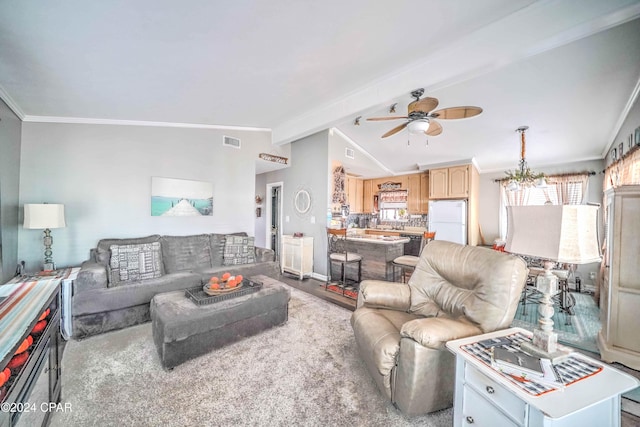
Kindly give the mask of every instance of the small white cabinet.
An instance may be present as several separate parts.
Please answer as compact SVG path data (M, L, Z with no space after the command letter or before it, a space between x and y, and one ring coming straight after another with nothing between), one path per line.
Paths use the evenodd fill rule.
M301 280L305 276L310 276L313 272L313 237L295 237L291 235L282 235L281 265L281 271L298 275Z
M530 332L520 328L514 328L447 342L446 347L456 355L456 370L454 404L454 427L490 426L515 426L527 427L620 426L620 395L640 385L637 379L590 358L582 355L583 360L602 367L601 371L568 385L563 389L552 390L537 396L530 395L512 383L503 375L489 366L471 352L465 351L465 347L483 340L519 333L530 336Z

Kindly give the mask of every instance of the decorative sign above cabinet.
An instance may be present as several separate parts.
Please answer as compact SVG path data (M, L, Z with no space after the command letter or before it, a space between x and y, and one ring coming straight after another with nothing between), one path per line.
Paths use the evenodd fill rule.
M391 181L379 184L378 183L378 188L383 191L390 190L394 190L401 189L402 187L402 183L400 182L389 182Z
M288 164L288 158L274 155L266 153L260 153L258 158L268 161L281 164Z

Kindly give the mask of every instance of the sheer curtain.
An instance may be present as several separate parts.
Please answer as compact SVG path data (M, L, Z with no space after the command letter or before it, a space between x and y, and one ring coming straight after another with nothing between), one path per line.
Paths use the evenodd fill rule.
M603 190L624 185L640 185L640 150L637 146L624 157L608 166L605 171L605 178L603 184Z
M523 206L528 204L530 191L530 188L522 188L516 191L511 191L507 189L509 182L505 180L500 182L500 201L499 224L500 237L503 241L506 237L507 227L507 217L506 206Z
M556 200L551 202L554 204L564 205L571 204L584 204L587 191L589 174L584 173L576 174L554 176L548 176L547 181L548 185L547 190L549 194L551 200L554 195Z

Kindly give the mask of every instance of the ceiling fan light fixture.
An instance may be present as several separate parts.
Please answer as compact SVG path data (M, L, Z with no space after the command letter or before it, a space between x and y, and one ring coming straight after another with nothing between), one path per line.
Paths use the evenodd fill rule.
M429 128L430 124L428 120L429 119L420 119L412 121L408 124L408 127L409 133L414 134L422 134L426 132Z

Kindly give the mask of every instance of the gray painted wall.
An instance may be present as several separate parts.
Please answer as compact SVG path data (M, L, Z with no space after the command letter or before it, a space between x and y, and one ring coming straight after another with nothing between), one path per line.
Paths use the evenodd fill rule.
M19 197L19 184L21 149L21 134L22 124L20 120L4 102L0 99L0 236L1 240L0 251L0 283L6 283L15 273L18 260L18 234L19 224L18 219L19 207L18 203Z
M53 230L53 257L58 267L79 265L101 238L144 236L150 234L186 235L199 233L244 231L253 236L254 231L255 163L258 153L267 151L271 144L270 132L102 125L30 123L23 123L22 146L22 164L20 176L20 220L24 203L65 203L67 228ZM197 217L151 217L150 212L150 189L152 176L205 181L214 183L213 216ZM42 231L19 229L18 257L27 261L27 270L38 270L43 260ZM221 146L223 135L241 138L242 149Z
M263 247L268 247L266 243L266 215L267 211L266 206L267 199L266 188L266 181L267 173L256 175L255 187L256 195L260 195L263 199L262 203L254 205L256 208L261 207L261 216L255 218L254 228L255 242L256 246Z
M296 232L302 232L305 236L314 236L314 272L321 274L326 274L326 216L328 205L328 188L330 163L328 159L328 131L323 131L291 143L291 160L289 168L263 174L255 180L261 188L256 188L257 194L266 194L266 185L278 182L283 182L283 213L282 234L292 234ZM296 191L302 188L306 189L312 196L312 205L308 214L303 216L296 213L293 206L293 198ZM256 235L266 235L266 228L259 230L256 222ZM267 227L263 220L263 227Z

